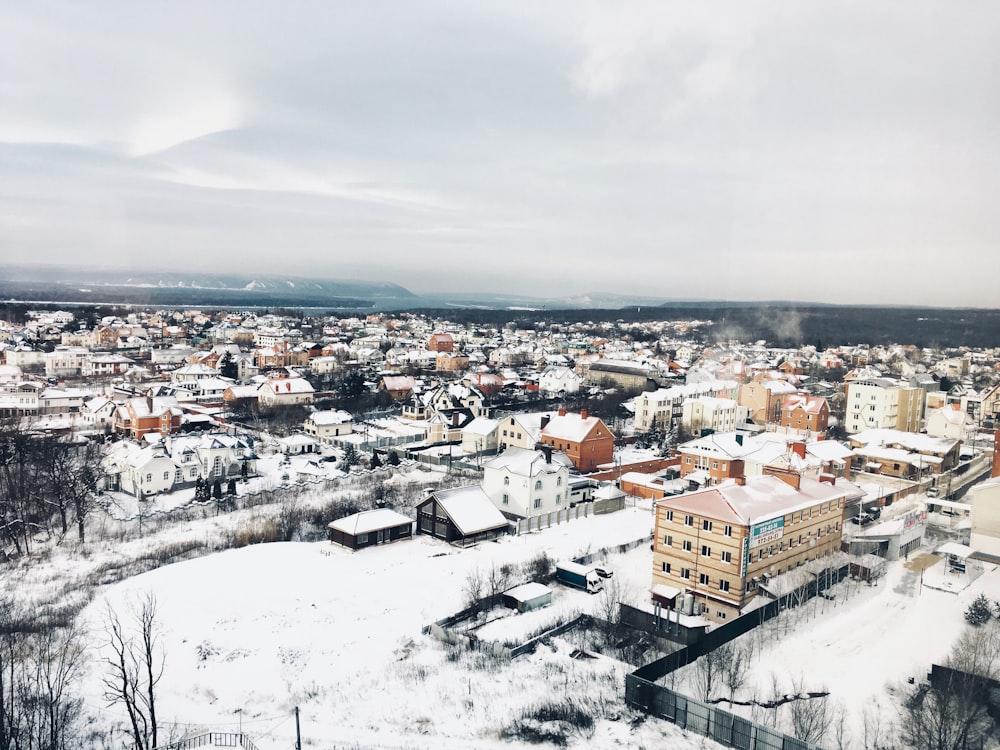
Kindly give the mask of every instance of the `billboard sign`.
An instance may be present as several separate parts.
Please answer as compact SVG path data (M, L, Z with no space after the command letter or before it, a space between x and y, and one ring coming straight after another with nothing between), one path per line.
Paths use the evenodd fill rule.
M756 524L751 527L749 548L755 548L762 545L771 543L783 537L784 516L772 519Z

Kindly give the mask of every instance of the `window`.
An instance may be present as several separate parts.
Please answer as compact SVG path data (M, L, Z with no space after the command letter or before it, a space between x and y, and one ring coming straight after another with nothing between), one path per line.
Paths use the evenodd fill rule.
M684 540L682 543L682 547L683 551L688 552L692 552L692 544L690 540Z
M562 483L562 479L561 476L559 477L557 477L556 485L557 487L561 487Z
M562 496L561 493L557 493L555 497L555 502L557 505L561 504L561 500Z
M509 504L509 495L505 492L502 497L502 502L505 506Z
M149 472L146 476L146 480L147 482L151 482L152 480L152 474L150 473Z
M510 480L509 476L505 476L504 479L504 485L506 486L510 484Z
M732 526L730 525L725 525L724 528L724 535L728 537L732 537Z
M721 611L717 611L717 617L722 620L726 620L726 615L725 613Z
M664 538L663 544L666 546L672 546L672 536L668 535L665 535Z
M368 535L369 534L366 533L357 535L356 540L356 545L365 544L368 542Z
M684 522L685 526L693 526L693 521L694 521L693 517L689 515L685 515Z
M730 589L730 584L728 581L720 579L719 584L719 590L727 593Z
M707 545L702 545L701 550L701 555L704 557L711 557L711 547Z
M703 531L712 531L712 521L707 519L703 519L702 526Z
M533 506L536 510L537 509L541 507L541 498L535 498L534 501Z
M713 461L712 464L712 469L714 470L718 470L718 465L719 467L718 461Z
M661 566L662 568L662 572L665 573L670 574L671 572L671 564L668 562L662 562Z
M722 561L727 563L731 563L732 559L731 551L721 551L721 557Z
M686 456L685 459L685 463L689 465L691 464L692 460L691 456Z
M701 573L699 576L699 583L702 585L709 585L709 575L705 573Z
M542 488L542 484L541 480L536 480L534 487L535 490L541 490Z
M691 573L690 569L684 568L681 569L680 577L683 579L690 579L690 573Z
M165 481L169 479L169 472L165 471L163 475L163 478Z
M673 511L671 510L666 510L665 513L665 520L670 521L674 520L673 519Z

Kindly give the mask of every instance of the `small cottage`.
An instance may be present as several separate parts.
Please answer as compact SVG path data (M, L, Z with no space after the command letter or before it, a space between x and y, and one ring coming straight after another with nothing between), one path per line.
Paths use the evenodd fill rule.
M328 534L331 542L354 550L369 546L392 542L412 537L413 521L408 517L389 509L377 509L361 512L336 520L328 524Z

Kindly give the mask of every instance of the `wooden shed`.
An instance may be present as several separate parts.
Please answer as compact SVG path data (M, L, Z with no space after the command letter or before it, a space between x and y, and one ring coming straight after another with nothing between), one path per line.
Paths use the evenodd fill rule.
M336 520L328 524L328 535L332 542L354 550L365 547L412 538L413 521L408 517L389 509L376 509L361 512Z
M478 484L433 492L417 506L417 533L430 535L451 543L466 545L496 538L509 532L510 524Z

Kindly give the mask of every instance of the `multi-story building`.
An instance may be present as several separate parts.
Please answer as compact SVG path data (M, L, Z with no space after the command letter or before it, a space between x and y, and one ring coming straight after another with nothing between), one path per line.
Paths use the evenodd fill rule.
M739 405L749 408L749 418L758 424L771 423L778 423L781 417L781 406L783 398L796 393L797 389L792 383L781 379L767 379L762 374L754 379L740 386L738 397Z
M572 465L566 455L548 449L534 450L512 447L484 464L482 487L497 508L506 516L513 519L531 517L563 509L569 507L569 472Z
M894 429L909 432L916 432L920 429L923 412L925 393L922 388L909 386L887 378L866 378L847 380L845 404L845 428L847 433L852 434L871 429Z
M712 488L660 500L656 506L652 579L653 587L693 595L701 613L710 620L725 620L738 616L771 578L840 549L843 507L848 491L828 475L821 482L799 476L798 472L771 470L765 476L740 478Z
M700 435L715 432L731 432L736 430L737 426L745 422L748 412L748 408L739 406L734 399L720 398L708 396L701 396L684 400L682 408L682 427L690 435Z
M740 385L735 380L713 380L704 382L673 386L643 393L634 399L635 412L634 421L636 431L648 431L655 425L666 432L674 423L679 425L683 415L683 404L686 399L702 396L711 396L735 399Z

